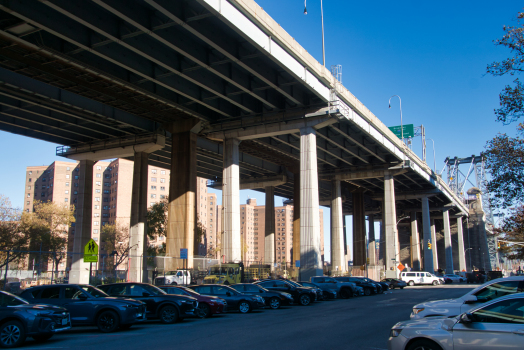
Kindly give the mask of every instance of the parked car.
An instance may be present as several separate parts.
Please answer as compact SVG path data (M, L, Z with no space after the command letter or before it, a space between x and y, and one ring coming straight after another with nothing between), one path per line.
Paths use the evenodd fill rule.
M437 350L496 349L523 349L522 338L524 334L523 326L524 314L524 292L505 296L476 307L452 318L444 317L429 318L400 322L393 326L390 332L388 350L410 350L414 349Z
M262 297L265 301L265 305L269 306L272 309L278 309L282 305L289 305L293 303L293 298L291 294L284 292L274 291L270 291L258 285L250 283L241 283L239 284L231 285L231 287L239 292L252 295L257 295Z
M168 285L170 286L160 286L158 287L168 294L173 295L180 295L193 297L197 299L198 303L198 310L195 310L198 316L204 318L208 318L215 314L219 314L227 312L227 304L226 300L218 297L212 296L205 296L200 294L194 290L186 287L180 286Z
M286 280L272 280L270 279L268 280L257 281L253 283L259 285L268 290L273 291L277 291L286 292L292 295L295 302L303 306L309 305L313 301L316 299L316 294L313 289L307 287L297 286L293 284Z
M177 270L175 271L167 271L162 275L157 276L154 280L154 284L158 286L159 285L187 285L191 284L191 275L190 271L186 270Z
M17 347L23 344L28 336L33 338L36 342L42 342L51 338L54 334L71 328L71 322L69 312L64 308L59 306L30 304L27 300L7 292L0 291L0 347L8 348Z
M324 298L323 291L320 287L314 284L305 285L299 282L297 282L289 280L289 283L293 284L294 286L299 287L309 288L313 290L315 294L315 298L314 301L321 301L325 300Z
M340 297L344 299L359 295L359 292L357 288L355 283L349 282L344 282L336 280L335 278L323 276L315 276L310 278L310 282L318 285L324 290L335 290Z
M295 282L302 287L307 287L315 289L315 290L317 294L317 299L320 300L325 300L329 299L328 294L329 289L325 289L321 286L318 284L310 282L304 281ZM336 290L330 290L335 293L336 293Z
M354 278L358 278L368 283L373 283L381 288L377 288L377 292L379 293L383 293L389 289L389 284L385 282L378 282L366 277L354 276Z
M337 277L333 277L338 281L345 282L350 282L354 283L358 286L362 287L364 291L364 295L368 296L373 294L377 294L378 292L378 288L379 288L376 284L372 283L366 282L358 278L352 277L346 277L341 276Z
M260 296L241 293L229 286L216 284L207 284L203 285L193 285L188 287L200 294L210 296L215 296L226 300L228 307L228 311L237 310L243 313L248 313L255 309L262 308L265 306L265 300Z
M486 283L467 293L461 297L454 299L448 299L425 302L415 305L410 316L411 319L418 319L426 317L441 316L452 317L458 315L478 306L481 304L506 295L524 292L524 277L520 276L515 276L511 277L497 279Z
M449 279L453 282L451 283L461 283L465 281L466 280L462 277L458 275L454 274L445 274L444 277Z
M427 284L438 285L440 282L438 277L428 272L422 271L420 272L401 272L400 279L406 282L410 286L417 284Z
M198 303L197 299L190 296L186 296L172 295L168 294L159 288L150 284L134 282L120 283L102 285L98 287L111 296L118 297L126 297L135 299L146 303L146 317L149 319L159 319L161 323L168 324L175 323L179 320L194 315L194 311L198 307Z
M75 284L55 285L46 285L31 287L22 292L20 296L31 303L41 304L48 304L65 307L69 312L72 326L81 326L96 325L100 331L106 333L116 331L119 327L125 329L130 327L137 322L144 321L146 316L146 311L145 304L137 300L125 298L113 298L101 290L90 285Z
M407 284L406 282L399 279L391 278L386 278L381 280L383 281L381 282L385 282L389 284L389 288L392 289L398 288L402 289L407 286Z

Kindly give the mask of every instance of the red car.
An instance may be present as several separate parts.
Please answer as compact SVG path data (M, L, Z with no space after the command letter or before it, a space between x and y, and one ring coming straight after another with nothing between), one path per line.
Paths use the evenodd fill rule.
M168 294L181 295L195 297L198 301L198 312L195 312L199 317L206 318L210 317L214 314L218 314L225 313L227 308L227 302L223 299L213 296L206 296L202 295L195 291L189 288L181 286L171 285L167 285L163 286L157 286Z

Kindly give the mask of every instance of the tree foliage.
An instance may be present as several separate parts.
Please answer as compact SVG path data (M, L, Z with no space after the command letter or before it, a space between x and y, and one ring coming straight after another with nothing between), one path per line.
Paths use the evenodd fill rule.
M514 138L504 134L499 134L486 144L486 166L492 178L488 183L488 190L492 195L492 204L506 208L511 206L516 202L522 202L524 198L524 138L524 124L520 123L517 127L517 134ZM503 26L504 34L502 38L494 41L495 45L509 49L511 56L507 59L489 64L487 68L487 73L495 76L512 75L519 74L524 71L524 27L522 23L524 11L517 14L517 26ZM507 124L519 120L524 114L524 86L517 77L513 86L507 85L499 96L500 108L495 110L498 121Z
M165 237L166 235L168 215L168 201L167 196L166 198L152 205L148 210L146 215L147 227L147 234L149 239L153 240L159 237Z
M0 195L0 268L3 268L7 262L7 251L10 251L9 256L9 263L14 262L19 264L27 254L28 249L29 251L30 235L26 232L20 228L22 212L20 209L13 208L9 198L3 195Z
M130 247L129 239L130 239L129 229L126 225L122 225L118 223L111 225L104 225L101 230L101 241L104 245L104 249L110 253L114 260L113 267L116 270L119 265L126 261L129 255Z
M517 242L524 243L524 206L522 205L511 210L511 215L505 219L501 227L496 229L495 228L495 233L499 234L499 240L509 241L511 243L501 242L499 251L505 255L509 259L524 259L524 245L516 244Z

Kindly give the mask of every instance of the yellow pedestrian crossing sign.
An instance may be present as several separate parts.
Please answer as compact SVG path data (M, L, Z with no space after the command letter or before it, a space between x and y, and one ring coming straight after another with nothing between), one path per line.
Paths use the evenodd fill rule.
M84 250L84 262L98 262L98 244L92 239L90 239L88 243L85 245Z

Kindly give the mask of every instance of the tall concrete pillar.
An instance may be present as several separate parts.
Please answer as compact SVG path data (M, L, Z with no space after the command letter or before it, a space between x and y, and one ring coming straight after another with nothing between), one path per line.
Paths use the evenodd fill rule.
M423 233L423 243L422 243L424 255L424 270L430 272L434 272L436 268L435 268L434 264L437 251L436 242L432 234L431 225L435 221L430 219L429 202L428 197L421 197L422 205L422 211ZM431 251L428 247L428 241L433 245Z
M184 263L180 258L180 249L187 249L188 254L187 267L191 268L193 259L194 237L196 222L196 188L197 184L196 165L196 151L197 135L190 131L182 129L183 131L173 130L172 137L172 151L169 194L168 219L168 227L166 241L166 249L165 270L175 270L183 267Z
M466 267L465 252L464 243L463 230L462 217L458 217L457 220L457 231L458 249L458 253L459 271L466 271Z
M348 262L349 261L348 256L347 234L347 216L345 215L343 215L343 234L344 254L344 262L346 271L350 270L349 269Z
M300 173L298 170L294 175L294 184L293 203L294 207L293 214L293 255L292 266L296 266L296 261L300 261L301 244L300 243L300 190Z
M397 261L399 261L399 249L398 234L396 220L395 192L394 189L394 179L393 175L386 173L384 177L384 208L385 234L385 256L384 256L386 268L386 277L398 277Z
M352 194L353 202L353 266L361 266L366 264L366 250L367 246L366 231L365 219L364 196L362 192L355 192Z
M445 251L446 271L447 274L454 274L453 262L452 247L451 234L449 216L449 208L443 211L444 234Z
M302 280L308 280L312 276L321 276L323 272L320 247L320 228L319 205L317 158L316 130L311 127L305 127L300 130L300 198L301 202L300 207L300 212L301 270L301 276Z
M224 141L223 182L223 204L225 212L224 219L224 241L222 247L226 262L235 262L241 260L240 224L239 178L239 139L227 139Z
M418 230L417 215L416 211L412 211L410 214L411 232L411 244L410 251L412 259L413 269L420 271L421 269L421 264L420 243L419 234Z
M92 220L92 210L93 202L92 198L93 190L93 171L94 161L88 160L81 160L78 165L79 169L78 176L78 198L76 208L76 217L74 238L73 247L73 253L71 270L69 276L69 283L82 284L88 284L90 279L89 277L90 263L84 263L83 258L84 248L91 238Z
M379 232L380 237L379 242L379 254L378 258L379 262L378 264L381 266L385 266L385 215L384 204L383 204L381 213L380 230L380 234Z
M338 180L333 180L332 183L331 216L331 262L333 271L337 271L343 274L347 269L345 259L344 248L343 225L342 197L341 192L341 182Z
M436 232L435 221L436 220L432 219L430 220L431 226L431 237L432 247L433 267L433 271L438 271L439 267L438 260L438 254ZM428 271L430 270L425 269Z
M265 188L265 230L264 251L264 255L265 263L273 266L275 262L275 209L274 188L273 186L269 186Z
M375 234L374 216L375 215L372 214L368 215L368 230L369 234L368 245L368 252L369 264L373 266L377 264L376 253L376 246L375 241L376 243Z
M134 160L131 204L130 223L130 235L129 244L130 248L129 255L129 281L148 283L147 262L147 253L146 249L147 245L147 224L146 219L148 203L147 193L148 187L148 160L149 154L145 152L139 152L134 154Z

